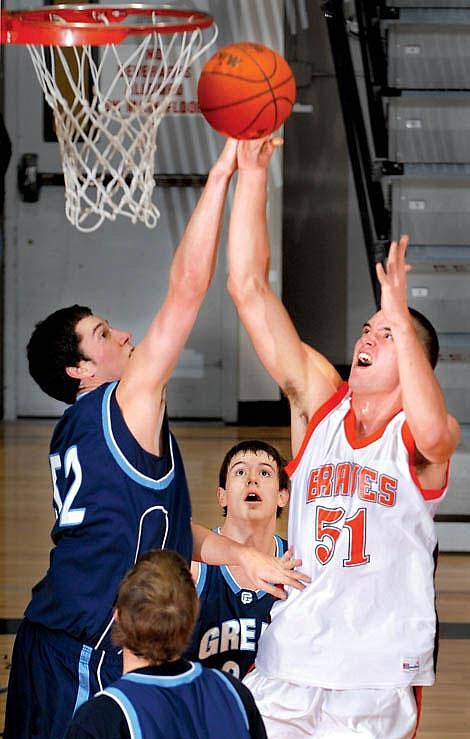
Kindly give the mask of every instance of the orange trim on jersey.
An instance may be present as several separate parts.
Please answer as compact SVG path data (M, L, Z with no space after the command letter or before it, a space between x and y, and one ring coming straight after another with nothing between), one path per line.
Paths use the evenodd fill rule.
M416 445L407 422L405 421L402 428L402 438L408 452L409 460L409 468L413 481L420 491L424 499L428 501L437 499L442 496L448 485L450 464L450 460L447 461L446 472L446 476L444 484L441 488L435 489L424 489L421 484L417 475L416 468L412 461L414 458L416 450Z
M305 435L297 455L286 465L285 469L290 478L298 466L310 438L315 429L318 425L344 398L349 390L348 384L344 380L340 385L335 393L326 402L322 404L309 421Z
M413 690L417 708L417 717L415 730L411 739L415 739L418 730L421 717L422 707L422 698L423 690L422 686L414 686Z
M364 437L358 437L356 429L356 418L351 404L351 406L345 417L344 422L345 435L351 447L355 449L363 448L376 441L382 437L386 428L392 419L390 419L380 428L374 433Z

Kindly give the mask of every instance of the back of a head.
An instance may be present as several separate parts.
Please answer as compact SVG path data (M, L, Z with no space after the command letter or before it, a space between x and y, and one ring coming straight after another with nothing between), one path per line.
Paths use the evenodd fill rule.
M188 643L196 621L198 610L198 598L188 565L178 553L170 550L151 550L143 555L121 583L116 604L118 615L113 631L113 640L118 646L125 647L134 654L147 660L152 664L158 664L179 657Z
M413 319L414 325L417 332L418 336L424 347L429 360L433 369L436 367L440 350L438 337L435 329L429 319L417 310L409 306L409 311Z
M80 360L85 358L79 348L79 338L75 330L78 322L83 318L92 314L91 308L75 304L65 308L59 309L37 324L27 346L27 354L30 374L44 392L52 397L65 403L71 404L75 401L79 386L79 381L68 376L66 372L66 367L76 366Z

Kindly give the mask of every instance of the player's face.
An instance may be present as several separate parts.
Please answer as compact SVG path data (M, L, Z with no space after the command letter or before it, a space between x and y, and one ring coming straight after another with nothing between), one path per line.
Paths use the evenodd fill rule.
M264 450L252 451L240 451L231 459L227 473L226 487L218 489L219 503L223 506L227 506L227 519L232 519L240 521L263 520L275 519L278 506L285 506L288 499L287 491L279 489L279 478L277 464Z
M364 324L360 337L356 343L354 351L349 380L349 384L353 392L389 392L399 386L399 379L397 357L391 330L381 311L375 314Z
M83 317L76 325L76 333L81 337L80 348L86 359L83 363L92 376L95 383L100 384L104 382L120 379L126 367L133 350L130 333L112 328L106 320L96 315Z

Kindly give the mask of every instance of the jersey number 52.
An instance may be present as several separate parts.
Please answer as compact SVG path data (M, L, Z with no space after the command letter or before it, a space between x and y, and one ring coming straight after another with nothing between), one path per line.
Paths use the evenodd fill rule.
M72 508L73 502L78 492L82 482L82 470L78 455L77 447L75 445L68 448L64 457L64 468L65 488L67 488L68 479L73 477L73 481L63 499L62 500L57 482L58 473L62 466L60 455L56 454L52 454L49 458L52 478L54 505L60 526L75 526L81 524L84 519L86 508Z

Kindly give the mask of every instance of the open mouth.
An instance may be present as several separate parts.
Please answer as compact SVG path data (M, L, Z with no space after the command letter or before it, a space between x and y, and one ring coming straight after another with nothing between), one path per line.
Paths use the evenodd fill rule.
M358 363L357 361L358 366L363 367L367 367L371 365L373 361L371 355L366 352L363 351L358 354Z
M257 493L251 492L245 497L245 502L261 502L261 498Z

